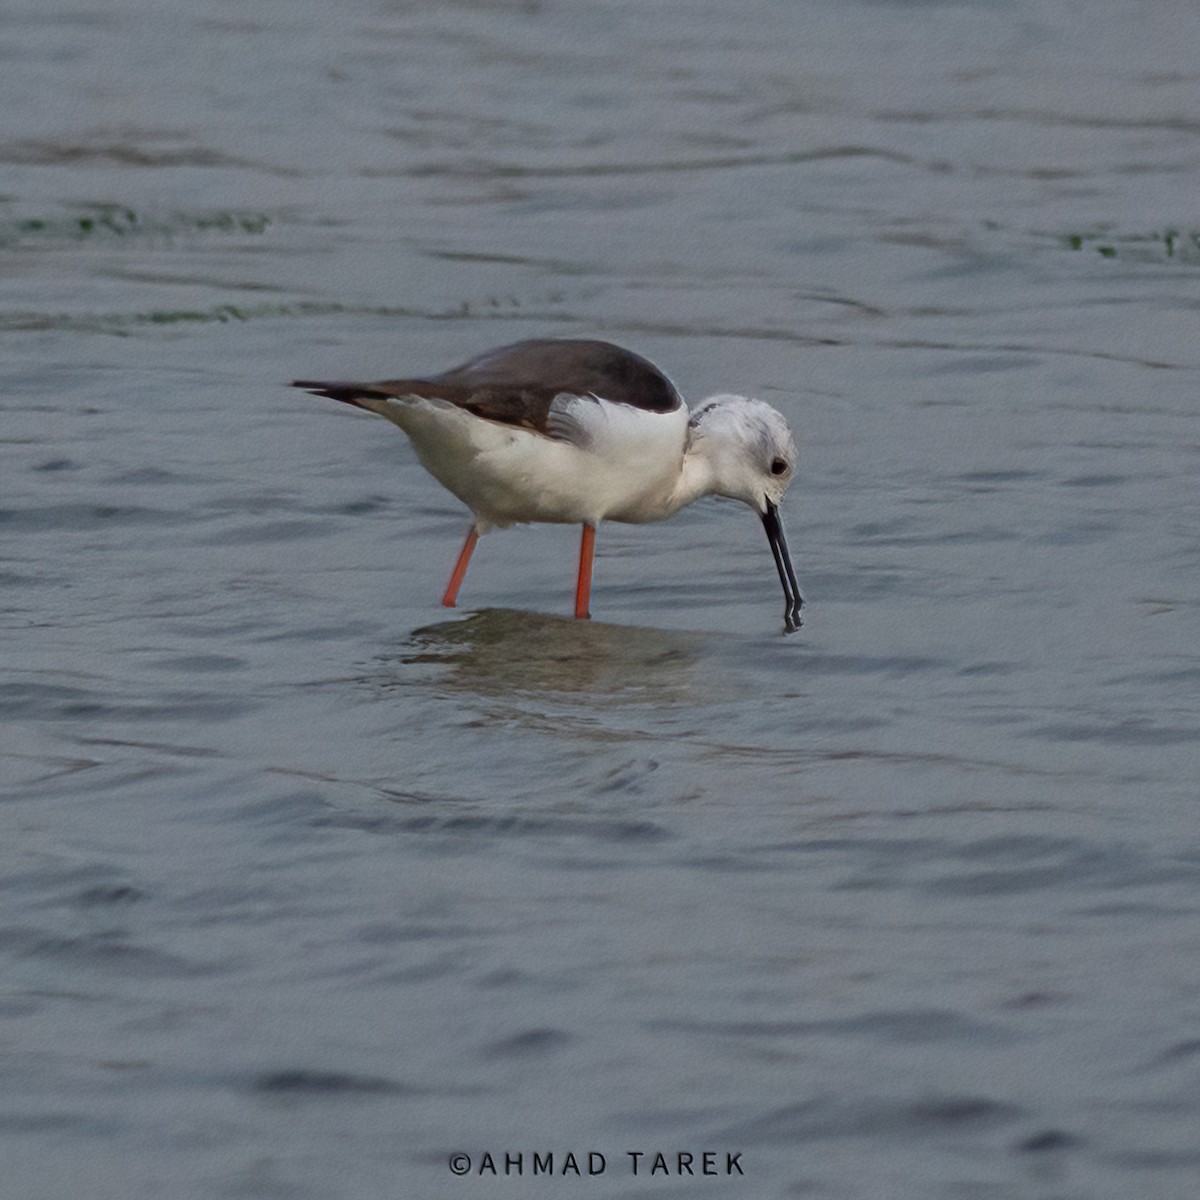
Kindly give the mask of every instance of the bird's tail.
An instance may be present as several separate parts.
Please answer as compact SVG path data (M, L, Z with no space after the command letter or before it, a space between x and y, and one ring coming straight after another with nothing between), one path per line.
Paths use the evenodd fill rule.
M331 382L298 380L292 382L291 386L308 390L312 394L329 398L374 412L372 407L362 402L370 399L387 401L389 395L365 384L349 382Z

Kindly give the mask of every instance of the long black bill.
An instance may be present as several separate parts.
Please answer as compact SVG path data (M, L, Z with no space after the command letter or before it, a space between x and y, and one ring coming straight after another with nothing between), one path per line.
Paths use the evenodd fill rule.
M785 595L785 633L792 633L803 625L800 613L803 601L787 545L778 506L768 500L762 519L777 567Z

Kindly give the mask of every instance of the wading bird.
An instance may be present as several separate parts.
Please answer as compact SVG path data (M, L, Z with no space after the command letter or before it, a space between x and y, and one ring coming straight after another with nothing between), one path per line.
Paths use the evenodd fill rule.
M596 531L602 520L641 523L668 518L700 497L711 495L742 501L760 514L784 590L786 632L799 628L802 601L778 509L794 470L797 450L783 415L765 402L736 395L715 395L690 410L670 380L647 359L611 343L593 340L535 339L495 348L440 374L367 383L298 380L292 385L384 416L407 433L423 466L475 514L443 597L442 604L453 608L478 538L490 530L528 522L579 523L582 527L574 616L588 618Z

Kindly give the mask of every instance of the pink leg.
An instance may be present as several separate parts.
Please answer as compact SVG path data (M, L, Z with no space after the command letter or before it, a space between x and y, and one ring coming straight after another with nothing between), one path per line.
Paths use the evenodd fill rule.
M449 582L442 600L443 606L452 608L456 606L457 596L479 537L478 531L473 525L468 533L455 565Z
M593 569L594 551L596 532L595 526L585 523L582 527L579 567L576 592L575 615L576 619L590 619L590 594Z

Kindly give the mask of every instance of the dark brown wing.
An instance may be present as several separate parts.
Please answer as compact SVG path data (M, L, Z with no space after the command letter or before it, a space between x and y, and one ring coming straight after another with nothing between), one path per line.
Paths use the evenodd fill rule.
M479 417L525 428L548 435L551 404L558 393L548 389L509 389L497 387L474 388L446 382L441 376L421 379L390 380L373 383L338 382L294 380L291 386L303 388L315 394L372 411L372 405L361 402L368 399L387 400L409 396L444 400Z
M490 350L448 371L430 377L386 380L371 384L295 382L299 386L353 405L363 396L392 397L414 395L445 400L482 418L551 435L550 409L556 396L564 394L602 399L660 413L675 411L683 402L672 383L651 362L632 352L603 341L564 339L534 339Z
M682 399L668 378L648 360L621 347L603 341L568 339L535 339L516 343L488 351L434 378L438 382L458 384L471 389L502 389L543 391L601 398L655 412L675 411Z

